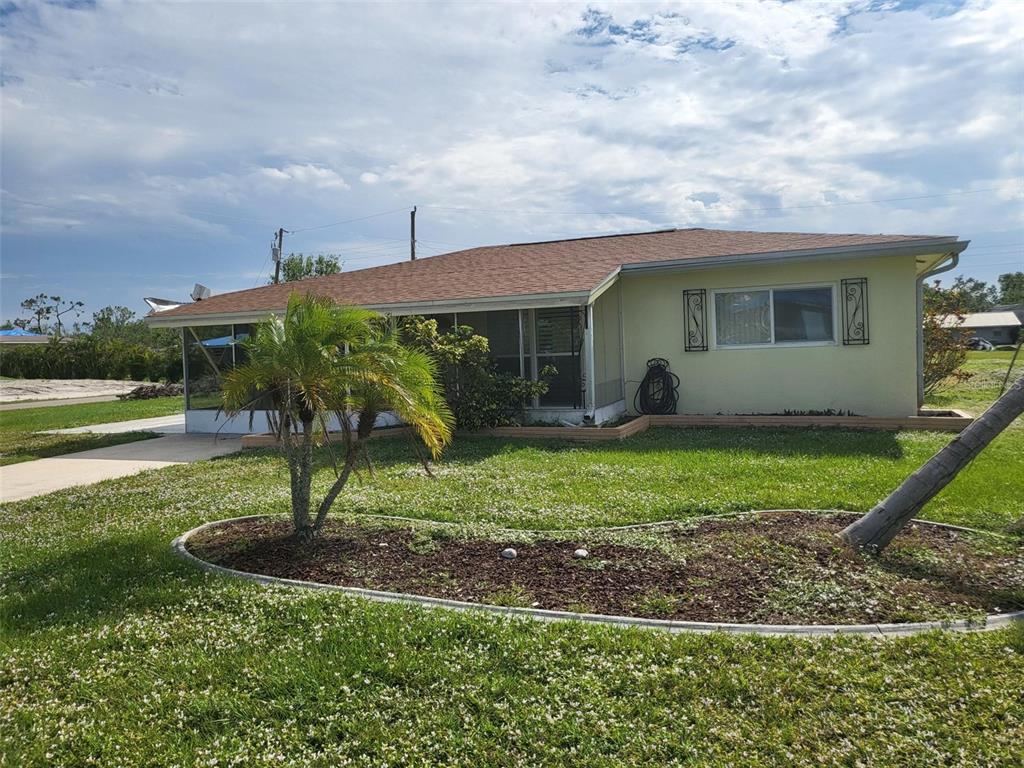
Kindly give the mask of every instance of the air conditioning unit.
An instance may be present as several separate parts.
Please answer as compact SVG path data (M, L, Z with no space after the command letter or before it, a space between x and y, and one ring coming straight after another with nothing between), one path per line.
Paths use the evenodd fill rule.
M211 290L202 284L196 283L191 293L191 298L197 302L205 299L211 297Z

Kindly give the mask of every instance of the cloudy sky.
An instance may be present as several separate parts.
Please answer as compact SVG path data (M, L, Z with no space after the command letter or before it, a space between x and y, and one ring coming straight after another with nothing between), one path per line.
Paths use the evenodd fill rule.
M767 230L955 234L972 240L963 272L991 281L1002 272L1024 268L1024 9L1021 2L766 2L660 4L434 4L7 2L0 4L2 47L2 313L15 317L20 299L42 291L85 300L91 310L113 303L143 311L142 295L184 298L196 280L219 292L266 282L270 239L278 226L291 230L285 251L340 253L346 271L408 258L408 209L415 204L422 256L473 245L685 226Z

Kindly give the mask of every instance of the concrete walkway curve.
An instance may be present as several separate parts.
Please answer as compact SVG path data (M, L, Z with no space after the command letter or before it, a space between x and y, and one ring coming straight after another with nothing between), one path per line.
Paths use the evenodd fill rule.
M161 437L0 467L0 502L4 503L21 500L71 487L86 485L162 467L205 460L240 450L240 439L236 437L222 437L204 434L169 434Z

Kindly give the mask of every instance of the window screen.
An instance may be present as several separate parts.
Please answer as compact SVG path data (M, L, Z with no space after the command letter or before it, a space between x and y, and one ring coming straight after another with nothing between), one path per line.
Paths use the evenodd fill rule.
M716 341L719 346L761 344L771 344L770 301L770 292L766 290L755 291L720 292L715 294L716 324Z
M773 290L774 308L774 342L829 341L834 340L832 289L828 287L817 288Z
M715 293L715 327L716 344L720 347L825 342L834 341L833 289L827 285L822 287L720 291Z

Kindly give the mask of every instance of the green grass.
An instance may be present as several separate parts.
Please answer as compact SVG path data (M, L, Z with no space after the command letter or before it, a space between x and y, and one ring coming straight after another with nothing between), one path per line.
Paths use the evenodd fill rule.
M133 401L116 401L0 411L0 466L155 437L151 432L132 432L113 435L91 434L56 435L41 433L41 430L63 429L119 421L171 415L183 412L183 400L180 396Z
M1019 757L1024 728L1024 629L969 636L938 633L885 642L861 638L786 639L667 635L635 630L540 623L368 603L335 595L261 588L201 574L169 554L172 537L204 520L287 509L287 473L280 459L264 451L164 469L3 506L0 517L0 765L466 765L1012 765ZM614 524L761 507L840 507L864 510L951 437L947 434L800 430L655 430L620 444L590 445L472 439L458 441L430 481L402 439L374 443L375 481L366 474L339 500L338 513L373 512L531 528ZM1019 481L1024 460L1024 430L1016 428L1005 434L924 511L932 518L1002 531L1024 513ZM324 468L316 479L321 492L330 474Z
M940 390L929 397L928 404L935 407L963 408L977 417L997 397L1005 375L1013 357L1013 353L1008 351L973 352L967 352L967 360L962 369L971 374L971 378L955 386ZM1017 358L1008 386L1024 374L1024 351ZM1019 428L1024 427L1024 421L1018 420L1015 426Z

